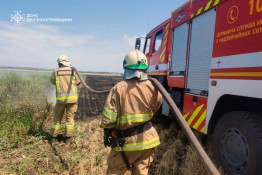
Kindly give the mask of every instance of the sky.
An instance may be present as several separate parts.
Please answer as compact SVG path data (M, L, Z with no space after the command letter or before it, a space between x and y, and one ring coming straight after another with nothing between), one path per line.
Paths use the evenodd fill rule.
M163 21L171 17L171 13L186 2L188 0L167 0L163 1L155 0L134 0L130 1L126 0L55 0L1 0L0 11L0 66L49 68L53 69L57 68L57 58L63 54L67 55L72 65L81 71L108 72L123 72L122 64L125 55L135 47L135 38L143 36ZM38 19L65 19L70 21L65 22L51 21L38 21L28 22L27 19ZM22 16L24 21L17 19L18 23L15 23L15 16Z

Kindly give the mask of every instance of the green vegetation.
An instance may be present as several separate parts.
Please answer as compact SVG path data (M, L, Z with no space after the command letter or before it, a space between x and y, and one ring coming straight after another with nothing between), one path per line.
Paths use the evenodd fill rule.
M13 72L5 74L0 77L0 138L0 150L15 148L24 141L26 136L35 135L41 135L45 132L42 131L42 119L48 114L45 112L50 112L51 105L47 103L45 95L43 92L48 88L49 82L49 76L37 77L23 77Z

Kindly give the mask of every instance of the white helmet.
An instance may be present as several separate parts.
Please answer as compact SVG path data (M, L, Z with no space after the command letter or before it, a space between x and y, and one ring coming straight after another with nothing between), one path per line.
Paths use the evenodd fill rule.
M136 49L132 51L127 54L124 59L123 65L124 69L127 68L125 69L140 70L147 70L148 66L147 58L144 53L140 52L140 51Z
M60 55L57 61L59 64L63 64L65 66L70 66L71 62L70 64L68 57L65 55Z

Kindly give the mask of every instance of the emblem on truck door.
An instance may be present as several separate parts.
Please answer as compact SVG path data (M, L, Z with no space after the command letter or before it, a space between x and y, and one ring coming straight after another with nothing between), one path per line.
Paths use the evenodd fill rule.
M238 18L239 10L237 6L233 6L229 9L227 17L227 21L229 24L233 24L237 19Z

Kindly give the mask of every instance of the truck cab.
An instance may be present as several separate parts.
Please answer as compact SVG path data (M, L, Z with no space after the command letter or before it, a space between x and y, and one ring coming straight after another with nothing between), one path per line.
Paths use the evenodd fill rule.
M144 54L147 56L149 65L148 72L147 72L149 76L152 76L157 78L160 80L164 81L164 77L166 77L168 70L168 56L169 44L169 40L170 18L169 18L149 32L146 36L145 43L143 50Z

